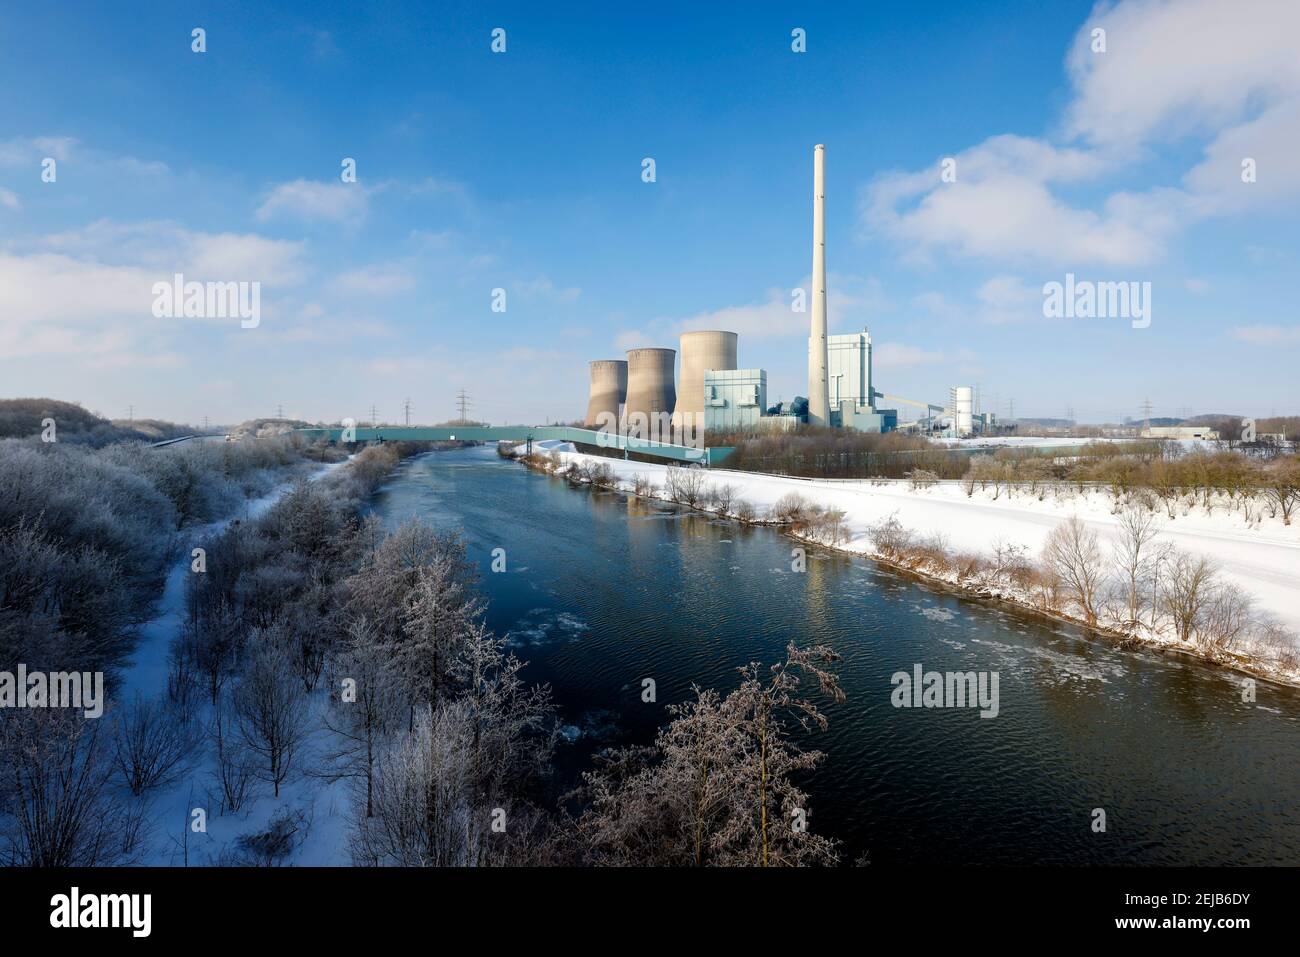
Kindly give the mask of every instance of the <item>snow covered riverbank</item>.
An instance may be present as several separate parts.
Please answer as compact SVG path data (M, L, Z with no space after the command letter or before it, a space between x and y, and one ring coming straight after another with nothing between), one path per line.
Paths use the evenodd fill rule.
M990 554L998 545L1019 547L1026 556L1039 556L1052 528L1076 515L1107 550L1120 536L1119 519L1107 490L1041 486L1032 493L1023 488L981 489L977 483L969 495L959 482L936 483L926 488L913 488L907 480L817 480L715 469L704 472L707 485L734 485L735 498L748 501L762 517L783 497L794 492L828 509L843 511L847 536L833 547L882 560L873 544L868 530L891 517L918 538L941 542L954 553ZM1284 525L1281 519L1259 514L1248 526L1241 514L1220 506L1207 514L1204 508L1180 505L1171 519L1160 509L1159 539L1184 553L1213 560L1223 580L1237 585L1252 597L1256 609L1293 632L1300 628L1300 527ZM619 460L555 450L563 465L609 466L623 490L632 491L638 478L651 485L650 496L667 499L663 489L669 466ZM1005 584L991 588L986 580L973 584L956 573L911 568L916 572L973 592L1036 607L1033 597ZM1139 641L1200 655L1194 644L1180 642L1163 622L1154 629L1142 624L1132 636ZM1300 685L1300 669L1235 659L1224 662L1278 680Z

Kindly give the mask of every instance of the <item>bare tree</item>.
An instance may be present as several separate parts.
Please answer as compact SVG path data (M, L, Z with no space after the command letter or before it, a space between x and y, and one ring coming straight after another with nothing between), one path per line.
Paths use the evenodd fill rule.
M912 545L914 537L911 532L902 525L895 512L868 528L868 534L873 546L879 553L892 560L898 560L905 556Z
M114 719L113 761L120 776L132 794L138 796L149 790L166 785L176 780L185 769L187 759L193 750L196 741L192 721L186 716L158 699L147 699L138 692L132 703L119 710Z
M344 646L330 665L333 681L330 697L330 708L324 719L325 725L338 736L338 745L326 756L335 767L324 775L330 779L349 778L364 786L366 817L373 815L373 787L375 770L384 741L401 706L398 690L399 677L391 648L378 641L377 631L364 617L349 623Z
M1215 564L1205 557L1194 557L1182 552L1176 552L1168 564L1168 571L1162 583L1161 598L1164 608L1172 619L1178 638L1184 642L1190 642L1201 624L1207 605L1212 601L1216 575Z
M1244 635L1252 625L1252 600L1246 592L1234 583L1219 583L1212 591L1212 596L1205 608L1202 621L1197 631L1197 641L1200 646L1217 654L1226 651Z
M1155 556L1153 545L1159 531L1159 523L1154 512L1139 505L1130 504L1120 513L1118 521L1118 536L1112 544L1112 554L1122 580L1127 620L1129 627L1136 625L1143 607L1144 581L1150 576Z
M114 767L108 743L100 738L105 723L63 708L0 712L0 775L6 783L0 802L0 858L8 865L44 867L85 867L135 864L141 859L145 833L142 803L120 798L111 783Z
M1044 545L1044 559L1060 580L1067 593L1079 607L1089 625L1095 626L1098 619L1098 601L1105 578L1103 559L1097 536L1078 516L1073 516L1052 529Z
M210 775L221 795L222 811L238 812L242 809L252 790L253 764L247 750L231 733L232 718L229 713L228 700L224 694L213 709L208 734L213 746L215 765Z
M730 483L724 483L713 486L711 494L713 504L719 514L726 516L731 514L739 491L738 486Z
M696 507L702 501L705 490L704 474L698 469L686 467L670 467L665 472L665 491L670 501L690 507Z
M419 712L414 731L393 744L379 759L374 779L372 815L357 820L352 842L353 859L357 864L416 867L465 866L480 863L486 852L492 809L474 805L471 760L473 725L465 703L449 702L434 707L426 706Z
M1262 479L1264 496L1271 506L1281 512L1284 524L1290 525L1293 511L1300 500L1300 464L1293 459L1281 459L1271 464Z
M260 759L254 774L273 785L275 796L295 765L299 750L307 734L306 703L300 683L292 672L292 663L282 649L255 636L239 682L232 695L233 709L242 743Z

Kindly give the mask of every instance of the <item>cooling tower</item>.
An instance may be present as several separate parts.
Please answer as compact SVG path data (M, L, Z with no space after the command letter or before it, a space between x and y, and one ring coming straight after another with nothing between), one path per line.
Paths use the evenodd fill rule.
M816 145L814 153L813 255L811 283L812 306L811 327L809 343L809 384L808 425L825 426L830 425L829 410L828 356L826 302L825 234L824 203L824 145Z
M616 429L620 420L620 407L626 399L628 380L628 363L624 360L595 360L590 362L590 398L585 423L588 428L598 429L603 426L611 430Z
M627 351L627 388L624 413L628 433L649 437L655 437L670 426L667 419L660 420L661 415L670 417L675 407L674 365L676 350L660 348L640 348ZM643 429L647 424L654 435L645 433Z
M681 370L681 383L672 420L674 427L703 429L704 407L704 371L728 371L737 369L737 333L722 331L696 331L682 334L680 338Z

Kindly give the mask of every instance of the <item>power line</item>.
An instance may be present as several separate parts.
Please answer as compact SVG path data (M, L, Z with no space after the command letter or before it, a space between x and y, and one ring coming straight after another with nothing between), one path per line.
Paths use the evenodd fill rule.
M409 427L410 425L411 399L407 397L404 402L404 409L405 425Z
M376 408L373 403L370 409L370 416L372 424L372 428L377 426L377 412Z
M457 402L459 409L459 420L462 424L467 421L467 408L472 406L471 398L463 387L457 392Z

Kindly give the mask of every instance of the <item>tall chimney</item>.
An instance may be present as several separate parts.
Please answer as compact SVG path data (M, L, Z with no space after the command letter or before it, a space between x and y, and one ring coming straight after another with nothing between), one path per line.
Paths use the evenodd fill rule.
M813 250L811 285L812 303L811 331L809 344L808 424L818 426L830 425L829 403L826 298L824 192L824 145L815 145L814 158Z

